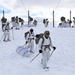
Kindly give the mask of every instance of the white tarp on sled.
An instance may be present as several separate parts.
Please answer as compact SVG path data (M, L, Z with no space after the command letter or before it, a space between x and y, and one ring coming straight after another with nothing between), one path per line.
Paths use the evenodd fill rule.
M16 50L17 53L23 56L29 56L30 52L29 49L26 48L22 46L18 46Z

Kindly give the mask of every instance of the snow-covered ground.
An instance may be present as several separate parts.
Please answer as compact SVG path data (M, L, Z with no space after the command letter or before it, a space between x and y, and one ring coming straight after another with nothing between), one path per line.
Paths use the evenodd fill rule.
M36 27L23 27L19 30L15 30L15 28L12 32L12 29L10 32L11 40L10 42L5 42L1 41L0 44L0 75L75 75L75 28L53 28L49 26L47 27L42 26L44 25L39 25ZM38 55L38 50L36 45L35 44L34 52L35 52L34 54L30 54L30 56L28 57L24 57L16 53L16 49L19 45L20 46L24 45L25 41L24 37L24 33L30 29L31 28L35 29L34 30L35 35L36 34L38 33L42 33L46 30L49 30L50 31L53 44L57 48L51 57L48 63L48 65L50 68L50 70L48 71L43 70L40 62L41 60L41 54L31 63L30 64L31 59L33 59L36 55L37 53ZM1 32L1 26L0 29L0 41L3 34L2 30ZM12 33L13 32L14 34L14 39L13 41Z

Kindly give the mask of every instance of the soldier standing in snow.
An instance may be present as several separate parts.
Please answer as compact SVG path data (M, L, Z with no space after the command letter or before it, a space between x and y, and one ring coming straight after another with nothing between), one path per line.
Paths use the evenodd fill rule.
M66 24L65 28L66 27L71 27L71 20L67 19Z
M15 17L12 17L11 19L12 25L11 29L13 29L13 26L14 28L16 24L15 23Z
M33 19L30 15L28 18L29 25L30 27L32 20L33 22Z
M56 47L55 48L52 44L51 38L49 37L50 33L49 31L45 31L44 34L43 38L40 39L38 45L39 49L39 53L43 53L42 54L41 64L43 65L43 69L48 69L50 67L47 67L47 64L49 60L50 54L50 49L51 51L50 47L52 47L55 51Z
M47 18L45 21L45 27L47 27L49 22Z
M26 40L27 46L27 48L30 48L30 52L33 53L35 52L33 52L34 44L34 34L33 29L29 29L31 30L27 32Z
M60 19L61 21L61 27L66 27L66 24L65 17L62 16Z
M49 22L47 18L45 19L43 19L43 24L44 22L45 27L47 27Z
M23 18L21 21L21 28L23 26L24 22Z
M73 23L74 23L73 27L75 27L75 17L73 17Z
M9 23L9 22L6 23L8 24L3 27L4 35L4 40L2 41L8 42L6 41L10 41L10 35L9 28L10 30Z
M15 21L16 25L16 29L20 30L19 29L19 19L17 15Z
M34 25L35 27L37 25L37 21L35 19L33 23Z

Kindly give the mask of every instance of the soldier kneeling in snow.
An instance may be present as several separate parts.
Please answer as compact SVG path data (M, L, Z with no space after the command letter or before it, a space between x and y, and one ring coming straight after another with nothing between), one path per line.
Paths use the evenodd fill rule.
M42 57L41 64L43 65L43 69L48 69L50 67L47 67L47 64L49 60L50 56L50 51L51 51L50 47L52 47L55 51L56 47L55 48L52 44L51 38L49 37L50 33L49 31L45 31L44 34L43 38L40 39L38 45L39 49L39 53L42 53Z

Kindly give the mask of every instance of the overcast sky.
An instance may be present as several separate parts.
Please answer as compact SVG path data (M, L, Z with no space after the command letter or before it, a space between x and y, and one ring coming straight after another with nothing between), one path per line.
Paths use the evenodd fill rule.
M23 18L27 18L27 14L28 10L30 10L30 14L32 17L36 17L43 18L44 17L52 19L52 13L54 9L55 13L55 17L56 19L60 19L61 16L64 16L68 18L71 16L69 16L70 14L70 9L72 12L72 19L74 15L75 17L75 0L0 0L0 19L2 16L2 11L5 10L5 17L9 18L8 19L13 16L18 16Z

